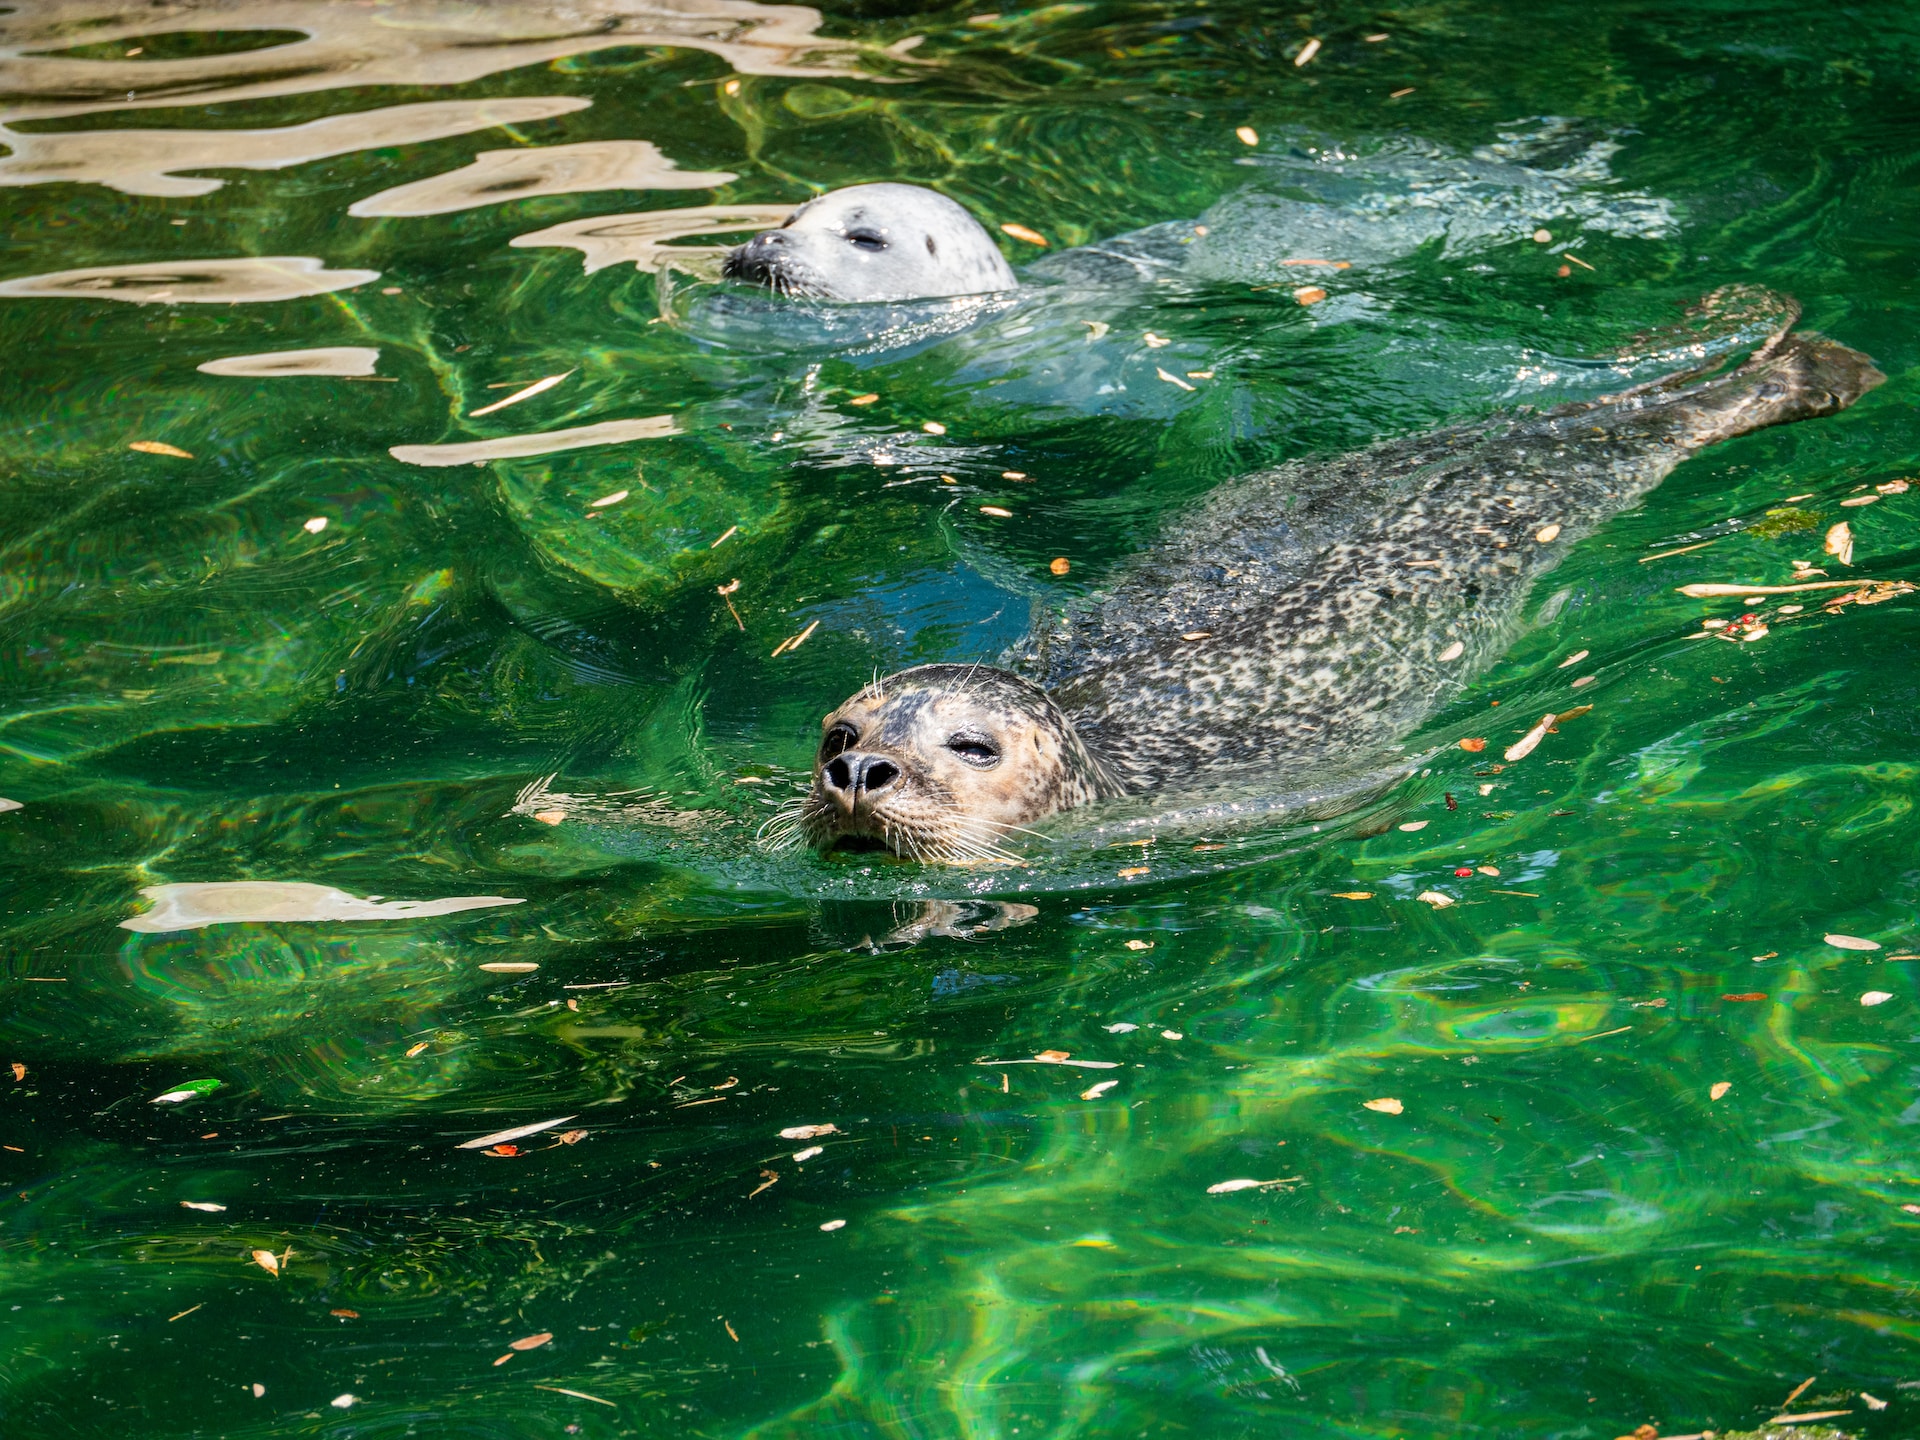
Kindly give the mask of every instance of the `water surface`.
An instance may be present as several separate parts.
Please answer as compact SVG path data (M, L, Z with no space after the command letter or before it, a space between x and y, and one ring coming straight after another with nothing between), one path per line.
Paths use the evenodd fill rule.
M1797 562L1859 580L1920 580L1920 430L1913 404L1920 28L1907 5L1450 3L1285 12L1245 3L1067 4L993 14L890 5L301 3L26 2L0 18L0 329L7 341L0 583L0 951L0 1419L11 1436L1555 1436L1717 1432L1819 1410L1859 1435L1907 1435L1920 1398L1918 893L1916 601L1688 599L1683 584L1792 584ZM1086 847L1007 873L765 854L753 834L803 780L821 714L878 669L997 655L1214 485L1254 467L1647 379L1681 306L1731 282L1772 286L1892 377L1851 413L1715 448L1569 556L1510 655L1425 735L1440 758L1351 823ZM1029 285L992 301L794 311L716 285L713 249L830 186L887 178L939 186L997 230ZM1521 763L1498 758L1542 714L1588 704ZM1757 639L1687 638L1749 613ZM1846 520L1853 565L1822 552Z

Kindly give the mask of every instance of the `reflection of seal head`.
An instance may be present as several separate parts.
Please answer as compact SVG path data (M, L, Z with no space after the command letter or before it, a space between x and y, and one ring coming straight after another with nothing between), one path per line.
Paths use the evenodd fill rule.
M722 273L792 296L849 301L892 300L978 294L1016 288L1017 279L987 232L962 206L935 191L912 185L880 182L834 190L802 205L778 228L766 231L729 253Z
M1080 741L1072 725L1042 690L1004 671L957 665L928 665L900 672L854 696L826 718L811 791L799 816L799 833L816 848L882 849L920 860L956 861L994 858L1001 840L1025 821L1123 792Z

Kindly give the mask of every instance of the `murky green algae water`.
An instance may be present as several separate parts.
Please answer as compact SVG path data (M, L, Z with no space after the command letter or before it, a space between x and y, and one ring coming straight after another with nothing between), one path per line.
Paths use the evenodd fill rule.
M1792 584L1796 561L1862 580L1918 579L1920 437L1912 412L1917 22L1905 6L1463 4L1277 12L1253 5L1064 5L992 16L891 6L209 3L153 11L50 0L0 15L6 434L0 738L6 993L0 1021L0 1412L8 1435L1609 1436L1746 1428L1793 1404L1865 1435L1906 1435L1920 1390L1917 1131L1915 601L1688 600L1683 583ZM1509 658L1424 736L1439 758L1355 821L1038 854L1021 872L952 872L765 853L753 833L803 779L819 715L878 668L995 655L1215 483L1253 467L1658 374L1636 336L1728 282L1771 285L1893 377L1853 412L1711 450L1568 558ZM817 189L878 178L927 182L1052 244L1005 240L1032 283L1004 302L791 313L713 283L709 248ZM375 903L488 895L522 902L454 913L127 929L149 886L299 882ZM378 350L304 375L203 373L209 362L333 346ZM1592 704L1518 764L1497 758L1541 713ZM1768 624L1751 642L1685 638L1747 612ZM627 437L560 451L553 432L615 422ZM468 413L564 371L559 385L481 418ZM460 1143L552 1120L497 1154ZM521 436L517 457L432 449ZM1118 1068L1016 1064L1046 1050ZM1821 553L1845 519L1853 566Z

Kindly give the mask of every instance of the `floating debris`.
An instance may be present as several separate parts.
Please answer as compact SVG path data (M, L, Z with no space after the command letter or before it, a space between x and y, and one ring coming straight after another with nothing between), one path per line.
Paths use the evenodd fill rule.
M1504 759L1509 762L1515 762L1531 754L1545 736L1554 726L1558 717L1552 713L1548 713L1522 738L1506 749Z
M1377 1112L1395 1115L1402 1114L1404 1109L1402 1102L1396 1097L1382 1097L1363 1102L1364 1108Z
M1293 297L1297 303L1303 306L1310 306L1328 298L1328 293L1324 288L1316 286L1304 286L1296 288L1293 292Z
M592 502L588 508L597 510L608 508L618 504L629 498L631 491L627 489L621 489L604 496Z
M1721 1081L1713 1084L1709 1090L1710 1100L1717 1101L1724 1097L1732 1087L1731 1082Z
M1140 1028L1137 1024L1130 1022L1117 1022L1102 1027L1107 1033L1116 1034L1132 1033Z
M1121 1083L1116 1080L1097 1082L1081 1093L1080 1098L1084 1101L1091 1101L1096 1100Z
M1461 738L1457 743L1459 749L1471 753L1479 753L1485 750L1488 742L1485 738L1475 737Z
M387 451L395 460L416 466L438 468L549 454L578 449L672 436L681 433L672 415L662 415L610 421L544 432L505 436L485 441L393 446Z
M539 962L492 961L480 963L477 968L483 971L495 973L525 974L537 971L540 967Z
M1860 1004L1865 1007L1874 1007L1882 1004L1894 998L1891 992L1879 991L1869 991L1862 994L1860 998Z
M1825 943L1836 948L1852 951L1875 951L1883 948L1878 942L1850 935L1835 933L1828 933L1823 938Z
M1028 1059L978 1059L972 1063L979 1066L1006 1066L1031 1064L1058 1065L1074 1068L1103 1070L1121 1068L1118 1062L1072 1059L1069 1052L1053 1050L1043 1051Z
M1338 898L1356 901L1374 898L1375 892L1365 891L1349 891L1345 892L1332 892L1332 898Z
M523 903L519 898L492 896L465 896L416 901L373 901L331 887L301 882L232 881L172 884L144 887L141 892L153 905L148 912L120 922L120 928L142 933L168 933L227 923L275 923L413 919Z
M831 1232L844 1228L848 1222L843 1219L835 1219L822 1223L818 1228L824 1232Z
M1437 910L1450 907L1457 903L1454 898L1436 890L1426 890L1417 895L1415 899L1429 904Z
M1071 561L1066 557L1056 557L1049 562L1049 569L1052 574L1059 576L1068 574L1071 568Z
M1431 822L1426 820L1419 820L1400 823L1397 827L1400 831L1411 833L1420 831L1427 827Z
M1038 232L1028 227L1015 223L1005 223L1000 226L1001 231L1014 239L1041 247L1048 247L1050 242Z
M1852 508L1865 506L1878 503L1881 497L1877 494L1846 498L1840 501L1840 506L1844 508Z
M824 1153L824 1147L815 1145L792 1153L791 1160L797 1164L803 1163Z
M782 641L771 653L770 658L777 658L782 654L798 649L817 629L822 621L816 619L801 632Z
M1013 518L1013 512L1003 507L992 505L982 505L978 507L980 513L996 518Z
M1178 387L1187 392L1195 392L1197 388L1186 380L1179 377L1162 368L1157 368L1156 372L1159 378Z
M251 1261L269 1273L277 1276L281 1269L281 1260L272 1251L264 1249L255 1249L250 1252Z
M127 448L136 452L185 459L195 458L191 453L183 449L164 442L142 440L131 442Z
M947 427L939 422L927 421L921 425L922 432L935 436L944 436L947 432Z
M574 1119L574 1114L495 1132L470 1140L459 1143L456 1147L464 1150L485 1149L553 1129Z
M869 392L850 398L846 403L851 406L862 407L874 404L881 398L878 393Z
M1296 68L1303 67L1312 61L1321 49L1322 42L1317 38L1310 38L1292 60Z
M178 1104L202 1097L223 1088L224 1082L217 1079L200 1079L184 1083L155 1097L148 1103L157 1104Z
M550 1342L554 1335L550 1332L542 1332L514 1340L509 1342L509 1349L516 1352L523 1352L538 1348Z
M215 1202L193 1201L180 1201L181 1207L196 1211L212 1213L218 1213L227 1211L228 1206Z
M1236 137L1244 144L1251 147L1260 144L1260 136L1253 127L1244 125L1236 128L1235 133Z
M832 1123L788 1127L778 1132L778 1138L789 1140L811 1139L841 1133L836 1125Z
M1218 1182L1207 1187L1206 1194L1227 1194L1250 1190L1262 1190L1302 1183L1302 1177L1294 1176L1268 1180L1259 1180L1248 1178L1239 1178Z
M1843 521L1831 527L1826 533L1824 544L1824 552L1834 557L1838 563L1849 566L1853 565L1854 547L1854 538L1849 524Z

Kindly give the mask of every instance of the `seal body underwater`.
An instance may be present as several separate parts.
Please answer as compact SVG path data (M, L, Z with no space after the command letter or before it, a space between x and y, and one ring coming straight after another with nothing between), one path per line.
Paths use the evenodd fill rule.
M898 300L971 295L1017 288L1017 278L988 233L964 207L933 190L908 184L876 183L833 190L798 207L781 226L760 233L727 254L723 276L760 285L787 296L846 301Z
M1704 324L1765 311L1783 321L1745 364L1719 378L1673 377L1614 397L1389 441L1346 456L1296 461L1227 483L1166 530L1087 605L1013 648L1007 670L928 665L886 677L826 717L813 783L790 832L821 849L875 844L913 859L969 859L1000 851L1016 830L1057 811L1124 794L1163 794L1226 772L1332 766L1389 749L1451 700L1513 641L1528 590L1580 540L1641 499L1684 460L1707 446L1754 430L1840 412L1885 379L1866 356L1816 334L1791 332L1792 303L1742 286L1711 295L1695 312Z

